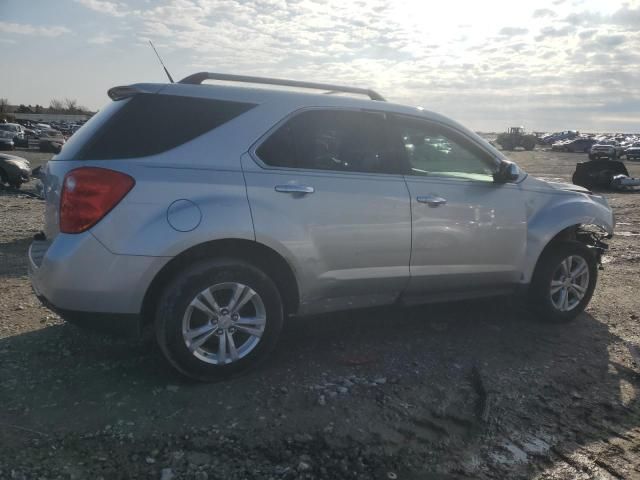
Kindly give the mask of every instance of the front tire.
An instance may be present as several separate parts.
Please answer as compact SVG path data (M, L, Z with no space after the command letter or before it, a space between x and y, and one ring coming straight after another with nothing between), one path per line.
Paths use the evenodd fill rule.
M579 242L572 241L555 244L549 247L543 253L536 267L529 290L528 302L531 309L541 320L553 323L561 323L571 321L584 311L592 296L597 282L597 262L596 257L588 247Z
M276 345L283 323L283 308L280 294L275 284L264 272L240 260L232 259L203 260L182 270L164 290L157 307L155 325L157 342L166 359L180 373L194 380L209 382L221 380L236 376L258 365Z

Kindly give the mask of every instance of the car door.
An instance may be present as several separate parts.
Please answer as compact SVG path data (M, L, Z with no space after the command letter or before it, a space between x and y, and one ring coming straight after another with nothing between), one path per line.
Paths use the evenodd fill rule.
M493 181L493 173L498 163L480 144L459 131L444 125L420 119L398 116L393 121L397 134L401 137L409 169L406 180L411 196L412 218L412 252L410 265L411 277L406 294L407 299L433 296L470 297L507 289L515 285L520 278L519 266L526 250L526 223L524 202L518 184L500 184Z
M302 313L314 313L349 308L386 304L395 301L408 282L411 235L410 199L402 170L397 163L397 152L389 152L384 114L346 110L309 109L297 113L279 125L242 158L242 162L257 241L271 247L287 259L295 271L300 291Z

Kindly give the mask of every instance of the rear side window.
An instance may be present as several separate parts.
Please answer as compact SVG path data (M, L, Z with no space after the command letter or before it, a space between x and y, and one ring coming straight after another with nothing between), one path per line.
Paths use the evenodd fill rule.
M257 149L256 153L265 164L278 167L324 170L369 173L402 173L402 167L398 160L398 151L401 146L399 142L396 146L391 138L384 113L338 110L311 110L299 114L287 121L277 130Z
M172 149L220 126L254 107L254 104L197 98L151 94L141 94L132 98L121 108L85 143L76 156L77 160L98 160L142 157L160 153Z

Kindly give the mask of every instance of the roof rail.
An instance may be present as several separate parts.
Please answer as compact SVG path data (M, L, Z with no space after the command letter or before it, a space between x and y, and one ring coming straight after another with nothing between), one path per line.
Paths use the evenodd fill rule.
M330 84L319 83L280 79L269 78L206 72L200 72L188 76L177 82L183 84L200 84L205 80L214 80L249 83L286 86L324 90L334 93L339 92L361 94L369 96L370 100L386 101L382 96L373 90L363 88L339 86Z

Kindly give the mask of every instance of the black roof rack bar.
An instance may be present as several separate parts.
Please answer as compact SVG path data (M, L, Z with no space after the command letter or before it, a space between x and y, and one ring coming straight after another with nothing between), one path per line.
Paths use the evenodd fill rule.
M332 92L339 92L361 94L369 96L370 100L385 101L384 97L373 90L363 88L339 86L330 84L319 83L260 77L237 75L206 72L200 72L188 76L177 82L183 84L200 84L206 80L215 80L237 82L286 86L323 90L327 90Z

